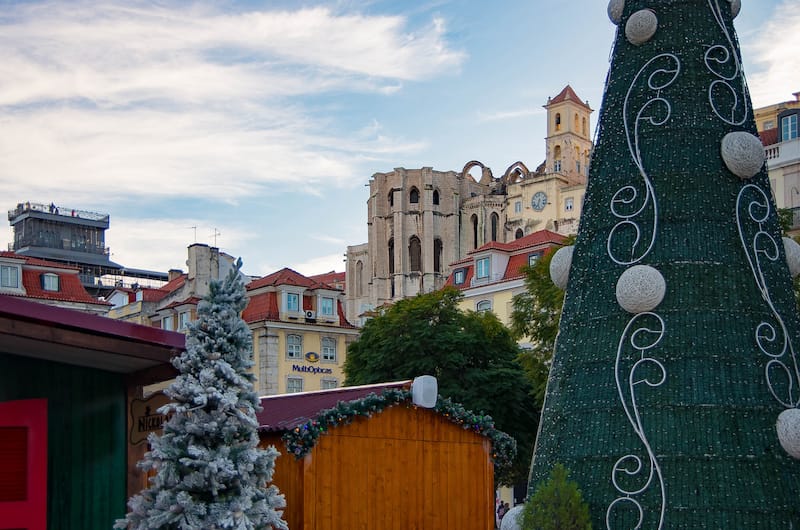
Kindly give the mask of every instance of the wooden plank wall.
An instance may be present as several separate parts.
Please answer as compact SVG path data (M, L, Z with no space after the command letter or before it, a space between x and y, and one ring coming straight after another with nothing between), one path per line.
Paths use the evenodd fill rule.
M277 460L274 482L286 495L288 507L284 517L292 530L364 529L409 530L494 529L493 466L490 457L490 441L484 437L453 424L432 411L399 405L367 419L360 418L350 425L334 428L320 438L311 455L296 463L290 454ZM277 448L286 451L282 443ZM302 482L297 481L302 472Z
M287 453L285 445L281 439L282 433L262 433L260 447L274 446L281 454L276 461L275 470L272 483L277 486L286 499L287 505L284 511L283 518L288 523L290 530L301 529L303 509L303 474L304 460L296 460L293 455Z
M119 374L0 353L0 402L20 399L43 398L48 400L48 530L106 530L112 527L115 519L125 515L126 483L125 390Z

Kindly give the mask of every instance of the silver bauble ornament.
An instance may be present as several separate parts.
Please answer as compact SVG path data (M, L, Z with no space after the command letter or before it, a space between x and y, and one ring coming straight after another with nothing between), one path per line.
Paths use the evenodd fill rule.
M660 272L651 266L643 265L636 265L624 271L617 282L616 291L616 298L621 307L630 313L637 314L653 310L660 304L664 297L666 290L666 283Z

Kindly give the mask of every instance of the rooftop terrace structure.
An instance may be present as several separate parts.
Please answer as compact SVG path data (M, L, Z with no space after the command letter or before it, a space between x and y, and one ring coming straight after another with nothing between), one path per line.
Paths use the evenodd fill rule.
M49 204L25 202L8 211L8 218L14 232L14 241L9 246L9 250L23 256L39 258L63 263L79 267L82 284L94 294L101 294L118 284L124 283L123 277L130 277L131 283L146 280L167 281L167 273L129 269L110 260L110 250L105 243L105 230L109 228L109 214L100 213ZM118 281L108 282L99 280L105 276L116 277Z

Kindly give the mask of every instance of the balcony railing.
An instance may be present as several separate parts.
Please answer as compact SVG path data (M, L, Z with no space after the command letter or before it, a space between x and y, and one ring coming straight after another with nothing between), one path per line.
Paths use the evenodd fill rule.
M771 145L766 147L765 151L768 167L771 169L792 164L800 163L800 138L796 138L790 140Z
M64 217L75 217L95 221L109 222L109 215L95 212L58 206L52 203L49 205L38 203L25 202L27 203L19 203L17 207L8 211L8 218L10 221L26 212L36 212L47 213Z
M471 279L470 286L472 287L489 284L501 280L504 274L500 273L498 274L491 274L485 277L474 277Z

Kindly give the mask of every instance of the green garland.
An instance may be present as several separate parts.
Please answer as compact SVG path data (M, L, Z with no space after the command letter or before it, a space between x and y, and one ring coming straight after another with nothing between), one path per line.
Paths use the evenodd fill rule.
M362 398L347 402L339 402L335 407L321 411L315 419L310 420L288 432L282 438L288 450L297 459L302 458L311 451L321 434L336 426L349 424L359 416L369 417L389 407L404 403L411 408L411 394L409 390L395 389L384 389L380 395L371 393ZM491 416L478 414L468 411L461 405L439 397L434 410L453 423L461 426L466 430L471 430L490 439L492 443L492 456L497 476L509 470L516 453L516 441L506 433L495 429Z

